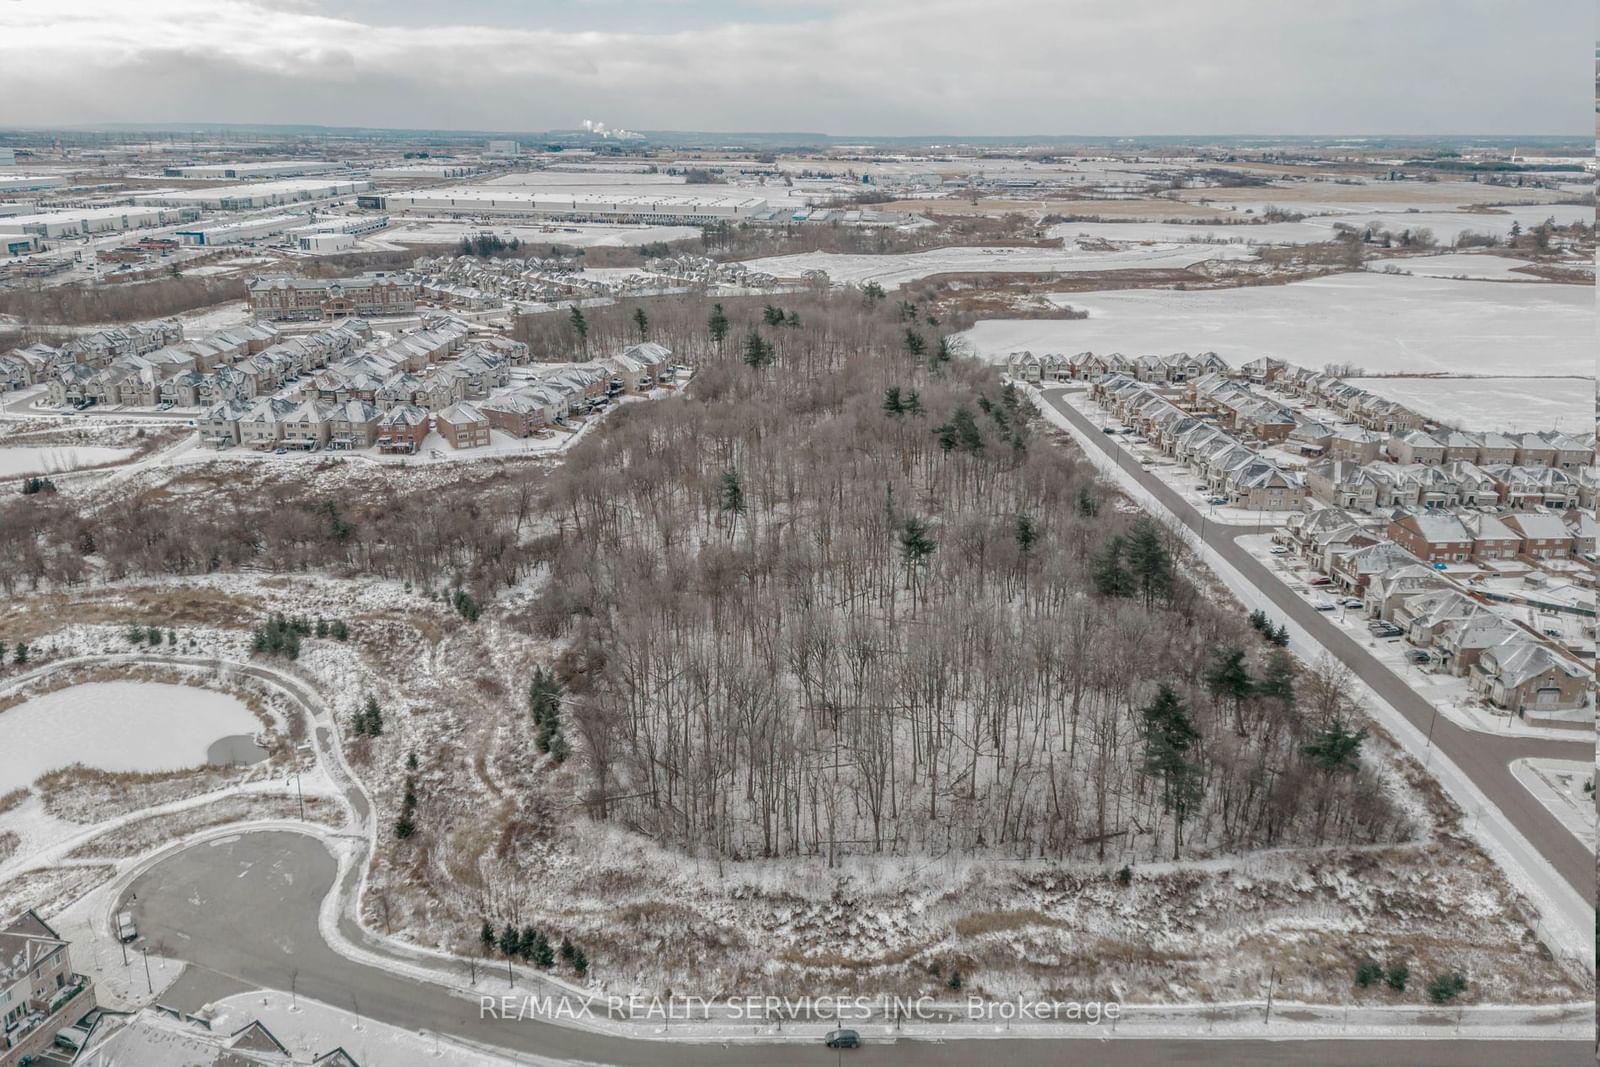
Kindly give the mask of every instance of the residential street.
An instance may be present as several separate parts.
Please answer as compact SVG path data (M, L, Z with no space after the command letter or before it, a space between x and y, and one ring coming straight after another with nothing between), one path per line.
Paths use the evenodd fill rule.
M317 915L335 877L336 864L322 844L307 835L255 831L189 847L153 867L132 885L136 921L150 950L197 964L162 1000L186 1011L246 988L275 988L350 1011L352 1026L359 1026L358 1016L559 1061L629 1065L794 1065L839 1063L966 1065L993 1059L1012 1065L1120 1065L1225 1063L1239 1067L1292 1064L1488 1067L1511 1063L1537 1067L1593 1062L1589 1041L1564 1042L1308 1040L1020 1039L876 1042L842 1055L820 1044L828 1025L815 1023L816 1044L712 1044L623 1038L545 1022L480 1019L476 1002L452 995L440 987L353 962L332 951L318 930ZM1440 1012L1437 1025L1443 1033L1453 1033L1453 1018Z
M1384 700L1424 733L1431 728L1433 745L1475 783L1479 789L1558 874L1592 909L1595 897L1595 856L1517 780L1509 767L1512 761L1527 758L1593 760L1593 739L1581 734L1571 742L1499 736L1462 729L1434 711L1433 706L1292 590L1235 540L1255 530L1201 521L1201 511L1158 478L1140 468L1090 420L1063 399L1064 389L1049 389L1041 392L1044 400L1082 431L1083 435L1189 527L1229 563L1281 611L1308 632Z

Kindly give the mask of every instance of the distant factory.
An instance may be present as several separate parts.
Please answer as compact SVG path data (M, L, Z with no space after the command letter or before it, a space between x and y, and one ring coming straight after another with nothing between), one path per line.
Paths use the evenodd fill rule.
M32 234L45 239L54 239L117 232L138 228L178 224L198 218L198 211L192 208L176 207L145 207L119 205L0 216L0 234Z
M765 198L742 195L638 194L627 195L519 190L494 187L457 187L359 197L360 207L424 215L436 215L590 221L699 225L720 221L743 221L765 210L768 206Z
M371 182L360 179L329 179L303 178L189 190L172 190L138 194L133 198L136 204L162 206L193 206L216 210L249 210L302 201L358 193L371 188Z
M344 163L322 161L285 160L256 162L172 166L164 168L163 174L167 177L195 179L228 179L251 180L321 174L347 169Z

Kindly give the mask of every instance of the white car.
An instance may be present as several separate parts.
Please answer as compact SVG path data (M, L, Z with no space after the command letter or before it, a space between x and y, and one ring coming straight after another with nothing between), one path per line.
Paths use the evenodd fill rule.
M1274 555L1288 555L1290 550L1284 546L1279 545L1271 547L1270 553Z
M1312 603L1314 610L1321 612L1331 612L1335 610L1336 606L1332 601L1324 600L1319 600Z

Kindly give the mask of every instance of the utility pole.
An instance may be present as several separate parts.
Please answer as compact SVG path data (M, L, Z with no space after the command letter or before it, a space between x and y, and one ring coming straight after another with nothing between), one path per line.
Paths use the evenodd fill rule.
M146 948L141 948L141 952L143 956L144 967L147 979L147 989L153 997L153 983L151 978L148 961L148 952Z
M1274 993L1276 970L1273 966L1269 980L1269 988L1267 997L1264 1021L1264 1025L1270 1024L1270 1018Z

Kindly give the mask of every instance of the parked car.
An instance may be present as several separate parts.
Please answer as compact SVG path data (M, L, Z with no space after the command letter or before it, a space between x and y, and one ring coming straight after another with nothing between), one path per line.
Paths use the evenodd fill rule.
M1327 576L1318 576L1309 580L1309 584L1313 586L1324 586L1332 584L1332 579Z
M1340 602L1344 607L1349 608L1359 609L1363 607L1363 603L1360 599L1352 597L1345 597Z
M1228 502L1227 498L1223 497L1212 497L1208 499L1208 503L1212 505L1226 505Z
M1330 612L1336 609L1334 602L1327 600L1314 601L1312 605L1314 609L1320 612Z
M1290 550L1286 547L1281 545L1275 545L1270 549L1270 553L1274 555L1288 555Z
M825 1045L830 1048L859 1048L861 1044L860 1037L857 1031L850 1029L838 1029L829 1032L825 1039Z
M1384 638L1398 637L1403 633L1402 629L1387 622L1377 621L1368 625L1369 630L1375 637Z
M1545 635L1553 638L1560 639L1564 638L1565 634L1559 630L1551 628L1545 628L1540 631Z
M1430 654L1426 651L1421 649L1413 649L1406 652L1406 658L1413 663L1422 664L1430 662L1431 658Z
M116 917L119 940L125 943L133 941L137 938L137 929L131 911L124 910L118 913Z
M1108 426L1103 428L1103 433L1110 435L1115 435L1118 431L1112 427Z
M289 449L283 448L279 448L274 450L274 455L286 455Z

